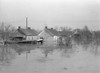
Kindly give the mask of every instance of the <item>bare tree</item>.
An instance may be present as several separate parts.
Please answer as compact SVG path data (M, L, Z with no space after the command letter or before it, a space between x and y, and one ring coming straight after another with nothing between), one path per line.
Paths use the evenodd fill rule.
M7 25L4 23L3 22L0 26L0 38L4 41L5 41L9 40L10 34L15 31L15 28L11 25Z

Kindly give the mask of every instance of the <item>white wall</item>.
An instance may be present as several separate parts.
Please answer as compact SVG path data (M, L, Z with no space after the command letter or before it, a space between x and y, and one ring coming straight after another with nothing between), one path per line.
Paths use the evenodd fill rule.
M26 40L37 40L37 36L28 36L27 35Z
M38 38L43 37L44 39L44 41L49 41L53 39L53 37L47 33L46 33L44 29L38 36Z
M56 44L58 43L59 39L59 37L58 36L54 36L53 39Z

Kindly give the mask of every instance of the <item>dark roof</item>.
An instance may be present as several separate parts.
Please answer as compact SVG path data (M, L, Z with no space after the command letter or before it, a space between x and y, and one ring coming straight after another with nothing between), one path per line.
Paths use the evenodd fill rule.
M10 34L10 37L23 37L25 35L21 34L17 29L16 31Z
M59 32L52 28L51 29L47 28L43 29L52 36L56 36L54 35L58 36L59 34Z
M28 29L30 28L26 29L21 28L17 30L24 35L29 36L36 36L38 33L33 29Z

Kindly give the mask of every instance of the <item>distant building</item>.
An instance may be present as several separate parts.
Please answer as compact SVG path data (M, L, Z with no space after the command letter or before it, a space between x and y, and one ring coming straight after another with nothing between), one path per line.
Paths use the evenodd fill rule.
M49 43L53 43L51 44L56 43L57 43L59 36L58 30L57 32L56 30L52 28L48 28L47 26L39 33L38 38L38 39L41 38L45 39L44 40L44 42Z
M25 35L24 35L17 30L15 32L11 33L10 38L12 39L10 40L20 41L25 39Z
M14 38L12 39L23 40L37 40L37 37L38 33L33 29L29 28L25 29L20 27L18 27L18 29L14 32L12 36Z

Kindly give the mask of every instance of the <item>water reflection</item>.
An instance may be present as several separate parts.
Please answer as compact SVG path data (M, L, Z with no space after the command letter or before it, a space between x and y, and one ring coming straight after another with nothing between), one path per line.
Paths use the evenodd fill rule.
M54 46L40 45L42 46L34 45L24 45L12 44L14 45L10 45L0 46L0 66L5 64L9 64L13 65L11 64L15 59L14 66L16 68L21 66L23 71L23 68L29 68L27 67L31 68L29 70L33 68L37 69L39 68L40 70L40 65L42 70L42 67L46 67L50 69L52 66L50 65L55 65L55 69L59 63L59 70L61 66L62 66L61 70L63 67L66 72L68 68L69 69L75 67L84 69L86 67L84 66L83 68L83 64L87 64L87 62L91 64L89 65L91 65L93 61L94 66L95 64L95 58L93 57L91 57L90 53L88 53L94 50L96 46L92 47L94 45L89 44L84 45L80 45L64 46ZM35 72L33 70L35 69L33 69L31 73ZM25 73L23 72L18 72L21 73ZM80 63L77 65L75 64ZM50 66L50 68L49 68L48 66ZM6 71L2 72L5 73L5 72ZM11 69L13 68L12 66ZM90 51L88 52L86 51ZM19 68L18 69L19 71Z
M27 45L7 45L3 46L0 46L0 61L8 60L9 58L10 57L15 55L12 55L18 53L16 54L20 55L24 53L26 53L26 59L28 55L28 54L32 52L31 51L36 49L40 49L42 53L43 53L45 58L47 58L49 54L52 54L54 50L60 50L62 54L62 56L65 56L66 54L66 57L69 57L76 52L76 49L80 48L78 44L78 46L71 47L73 46L67 46L69 47L65 46L41 46L37 47L39 46ZM80 45L83 50L86 50L87 51L90 47L90 51L97 53L97 49L99 48L95 48L95 49L92 47L91 47L90 43L89 45ZM96 45L95 47L97 47Z
M88 51L88 49L91 53L91 51L97 54L98 50L98 46L96 45L87 44L83 45L79 45L75 46L76 45L72 46L47 46L41 45L43 46L31 45L27 44L29 45L22 45L14 44L16 45L12 44L14 45L8 45L0 46L0 62L4 62L3 61L7 62L11 61L9 60L13 58L17 55L16 54L20 55L24 53L26 53L26 60L28 58L28 54L30 54L32 50L39 49L41 50L41 52L44 56L44 58L47 58L49 54L53 54L54 50L60 50L62 56L70 58L68 57L71 57L76 51L78 53L77 49L80 48L78 49L82 48L84 50Z
M49 53L54 53L52 52L56 49L55 48L50 46L45 46L47 47L41 47L42 53L43 53L45 58L47 58L47 57Z
M16 52L7 45L3 45L1 46L0 47L0 63L3 64L7 64L11 62L11 60L15 58L16 54Z
M35 45L28 45L30 44L26 45L20 45L17 44L13 45L9 45L20 55L25 52L30 53L32 49L33 50L37 48L37 46Z
M75 49L71 48L64 48L61 53L62 56L68 58L69 58L75 53Z

